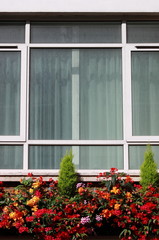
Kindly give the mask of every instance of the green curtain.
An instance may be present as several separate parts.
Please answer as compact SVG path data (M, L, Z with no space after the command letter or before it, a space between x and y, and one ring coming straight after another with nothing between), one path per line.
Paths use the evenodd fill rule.
M134 136L144 136L159 135L159 126L158 122L159 116L159 90L158 92L159 86L159 52L153 52L132 52L132 130Z
M3 51L5 52L0 52L0 124L0 135L19 135L20 133L20 97L21 67L21 59L20 52L11 52Z

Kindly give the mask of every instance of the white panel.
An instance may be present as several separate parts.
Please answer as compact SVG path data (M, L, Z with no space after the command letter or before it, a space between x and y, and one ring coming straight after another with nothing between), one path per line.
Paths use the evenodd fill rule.
M154 13L159 12L159 5L158 0L147 0L149 1L142 0L138 1L138 0L104 0L86 0L88 1L82 0L29 0L8 0L4 1L1 1L1 5L0 12L55 12L96 12L94 13L103 12L131 12L129 13L136 12L150 12Z

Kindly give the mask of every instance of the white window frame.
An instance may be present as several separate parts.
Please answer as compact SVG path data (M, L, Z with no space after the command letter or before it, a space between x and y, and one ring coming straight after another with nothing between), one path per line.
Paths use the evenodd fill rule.
M159 45L155 44L136 44L134 45L130 44L126 44L129 46L126 46L126 66L127 64L126 71L126 78L127 80L125 84L126 84L127 94L126 99L127 97L126 103L127 101L127 117L126 121L127 123L126 136L127 142L143 142L147 143L154 142L154 143L159 141L159 136L138 136L134 136L132 133L132 99L131 80L131 53L134 52L159 52ZM141 48L139 47L144 47L145 45L145 48ZM151 48L152 47L154 48Z
M26 47L24 46L15 46L18 48L14 48L14 46L10 48L8 48L9 44L5 45L0 44L0 48L0 52L20 52L21 54L21 66L20 91L20 127L19 125L20 134L18 135L0 135L0 141L4 141L8 142L9 141L25 141L25 137L26 115L26 66ZM1 48L2 46L3 48L2 50Z
M132 120L131 85L131 51L155 51L154 47L156 47L156 51L159 51L159 44L132 44L126 42L126 38L127 34L126 29L126 21L121 21L121 33L122 43L111 43L113 44L105 43L97 44L93 43L89 44L81 43L62 44L64 43L54 44L49 43L45 44L40 44L30 43L30 23L28 20L25 27L25 44L0 44L0 46L6 46L6 50L8 46L14 46L13 49L9 48L9 51L22 51L21 64L21 88L20 129L20 136L0 136L0 145L23 145L23 169L13 170L0 170L0 180L4 180L3 176L6 176L5 180L13 181L19 179L19 175L24 177L28 172L32 172L35 175L51 176L57 177L60 170L54 169L49 170L44 169L40 170L32 169L28 169L28 156L29 146L32 145L39 146L41 145L48 146L46 145L59 146L123 146L124 166L123 171L134 176L138 176L140 170L133 170L129 169L129 146L136 145L143 145L150 144L159 146L159 136L132 136ZM33 48L69 48L73 49L88 48L122 48L122 69L123 103L123 139L121 140L49 140L30 140L28 136L29 128L29 89L30 49ZM100 172L105 171L109 171L109 169L92 170L93 169L82 170L80 169L76 171L82 176L82 180L91 181L96 181L96 175ZM78 98L76 98L76 106L78 103ZM18 49L14 49L15 45ZM146 47L143 49L138 47ZM153 46L153 49L148 48ZM76 118L75 116L72 117Z

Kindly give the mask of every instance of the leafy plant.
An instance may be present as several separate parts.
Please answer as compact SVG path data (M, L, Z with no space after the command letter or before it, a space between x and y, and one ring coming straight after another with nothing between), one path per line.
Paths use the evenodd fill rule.
M115 186L117 185L124 190L125 189L131 191L133 190L133 181L130 177L130 176L124 173L123 172L119 173L117 168L112 168L111 167L110 172L105 172L101 173L97 176L98 180L102 182L103 184L108 190L109 191Z
M73 160L73 156L71 151L67 153L66 154L63 158L60 165L60 169L58 183L59 192L61 195L69 197L74 196L76 189L77 179L77 175L75 171L75 167L72 160Z
M146 189L149 185L153 185L153 186L157 184L158 180L157 164L155 163L154 156L152 149L150 145L148 145L144 155L144 161L140 168L140 178L141 176L140 184L142 185L143 189Z

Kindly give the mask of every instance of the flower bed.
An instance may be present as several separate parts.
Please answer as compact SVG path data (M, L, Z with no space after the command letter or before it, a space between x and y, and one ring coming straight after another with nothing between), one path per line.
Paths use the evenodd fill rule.
M99 187L94 187L90 184L78 183L75 196L68 198L60 195L58 189L58 182L51 179L47 182L43 181L42 177L35 178L31 175L21 180L21 183L10 192L5 191L1 186L0 201L0 228L6 229L11 229L15 228L21 234L25 233L30 234L36 238L34 239L55 240L87 239L90 235L110 234L110 229L116 229L115 231L119 233L119 237L123 240L135 239L142 240L146 240L151 236L153 240L159 239L159 188L150 186L143 192L141 185L135 185L130 177L121 173L117 173L117 169L113 169L108 173L103 173L98 176Z

